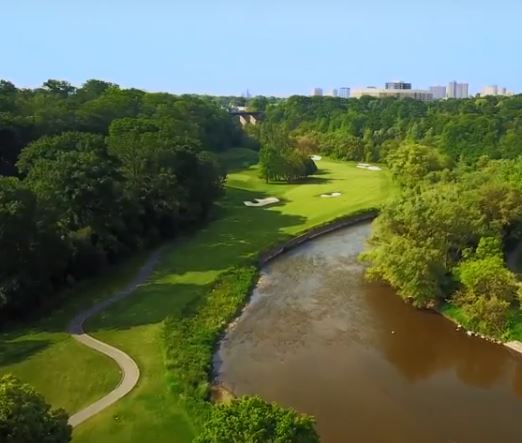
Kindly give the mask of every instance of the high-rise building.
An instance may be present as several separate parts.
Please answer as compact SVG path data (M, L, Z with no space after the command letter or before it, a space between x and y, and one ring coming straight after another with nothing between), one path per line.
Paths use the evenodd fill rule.
M323 94L323 89L321 88L314 88L311 93L312 96L322 96Z
M350 98L350 93L351 91L349 87L341 87L339 90L339 97L342 98L346 99Z
M491 85L484 87L481 91L480 96L508 96L513 95L513 93L505 88L506 87L500 87L497 85Z
M446 96L446 87L444 86L433 86L429 88L430 92L433 94L433 98L436 100L444 99Z
M387 82L385 85L385 89L394 90L411 90L412 88L412 84L401 81L393 81L391 82Z
M464 99L469 97L469 83L459 83L455 81L451 81L448 85L446 93L446 98L460 99Z
M337 97L338 95L338 90L334 88L335 89L330 90L327 95L333 97Z

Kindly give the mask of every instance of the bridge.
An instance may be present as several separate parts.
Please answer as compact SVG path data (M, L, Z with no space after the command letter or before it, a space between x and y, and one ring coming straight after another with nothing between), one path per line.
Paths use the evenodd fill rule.
M249 124L256 125L258 121L260 121L262 117L263 116L261 112L238 111L230 111L229 113L231 116L238 117L240 122L242 126L248 125Z

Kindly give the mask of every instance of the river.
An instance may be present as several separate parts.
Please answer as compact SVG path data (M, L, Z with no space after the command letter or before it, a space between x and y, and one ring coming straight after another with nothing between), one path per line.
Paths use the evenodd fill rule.
M315 416L322 443L375 442L416 442L436 443L522 442L522 358L502 346L486 342L458 331L452 323L435 313L419 311L406 304L388 287L364 281L364 267L356 260L370 232L370 224L360 224L311 241L275 259L263 268L259 282L246 309L224 338L215 357L215 367L218 381L236 394L259 394L264 398Z

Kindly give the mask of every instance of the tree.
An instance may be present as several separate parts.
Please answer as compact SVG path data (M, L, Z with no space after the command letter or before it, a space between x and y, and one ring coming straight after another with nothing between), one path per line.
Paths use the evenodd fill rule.
M292 410L283 408L273 403L268 403L257 397L244 397L233 400L229 405L219 405L212 408L210 420L205 424L200 435L196 438L195 442L200 443L314 443L319 442L319 437L314 428L314 421L311 417L299 414Z
M510 305L515 299L519 290L519 285L513 273L506 268L496 242L489 239L481 239L475 255L459 264L455 269L455 273L462 286L462 290L455 295L455 303L463 308L469 319L469 326L482 332L496 336L500 336L506 325L508 309Z
M72 86L69 82L51 79L48 79L43 85L43 89L50 92L50 93L58 95L63 97L67 97L75 92L76 88Z
M387 161L391 171L395 179L404 186L413 187L417 185L426 178L430 172L441 170L450 165L448 161L437 149L413 143L404 143L396 150L391 152Z
M13 312L22 313L29 306L34 306L47 295L51 293L54 287L54 282L63 272L66 266L67 249L64 241L61 237L53 215L49 210L38 205L36 197L21 181L15 178L0 178L0 313L3 309Z
M30 386L22 383L12 376L7 375L0 378L0 442L5 443L68 443L71 439L72 429L68 422L68 416L63 409L53 410L45 401L43 397Z

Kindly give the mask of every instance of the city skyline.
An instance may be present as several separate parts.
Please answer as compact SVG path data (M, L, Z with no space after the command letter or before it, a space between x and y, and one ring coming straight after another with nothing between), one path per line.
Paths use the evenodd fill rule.
M500 84L510 90L522 91L522 62L515 57L522 42L522 33L513 32L522 13L522 3L512 0L501 0L502 21L492 20L490 4L484 0L442 0L430 3L401 0L392 3L381 0L325 0L319 5L311 0L280 2L270 0L255 3L236 0L219 1L201 0L174 2L155 0L146 3L135 0L114 0L99 7L86 0L41 2L36 0L20 0L3 5L4 24L0 29L0 37L5 42L0 76L22 87L37 87L50 78L62 79L78 85L92 77L150 91L165 91L175 93L207 93L217 95L236 95L250 87L252 94L282 96L308 93L315 85L323 85L325 91L333 88L378 85L395 78L408 78L422 89L461 78L470 83L472 95L486 85ZM426 32L427 23L433 24L430 32ZM440 14L445 10L451 10L452 14Z

